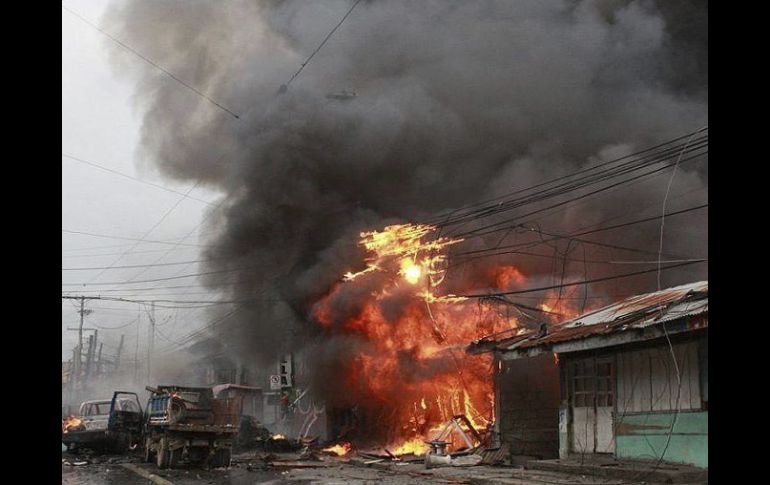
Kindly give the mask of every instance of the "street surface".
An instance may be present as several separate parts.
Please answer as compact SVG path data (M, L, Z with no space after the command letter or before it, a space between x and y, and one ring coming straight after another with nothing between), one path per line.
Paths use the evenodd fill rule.
M571 475L563 473L529 470L511 467L494 467L488 466L427 468L421 463L381 463L365 465L362 460L324 457L321 461L297 461L297 454L280 454L268 465L261 461L253 451L234 455L232 467L225 469L208 470L182 464L179 468L170 470L158 470L154 464L143 463L137 454L129 456L104 455L100 456L76 456L62 452L62 485L121 485L136 484L159 485L186 485L199 484L216 485L277 484L339 485L368 484L402 485L419 483L468 484L488 485L497 484L520 485L629 485L633 482L614 479ZM80 465L74 465L85 461L89 463Z

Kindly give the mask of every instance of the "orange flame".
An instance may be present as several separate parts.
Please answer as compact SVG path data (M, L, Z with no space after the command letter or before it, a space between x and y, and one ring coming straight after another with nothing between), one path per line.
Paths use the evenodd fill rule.
M70 415L63 421L62 428L63 434L73 430L77 429L82 426L82 420L74 416Z
M419 438L413 438L397 446L393 449L392 454L396 456L401 456L412 453L417 456L423 455L429 450L429 446L425 443L423 439Z
M314 318L328 333L354 336L363 343L338 371L344 378L346 396L340 399L339 406L359 405L362 413L370 412L373 419L381 419L383 408L387 409L387 421L378 421L379 430L395 455L410 453L423 454L429 448L425 441L432 439L455 415L465 415L473 427L484 437L490 432L494 419L493 361L491 354L469 355L462 350L466 344L485 336L501 334L520 327L516 313L500 311L499 305L481 303L449 293L437 297L433 292L446 278L446 248L463 240L443 237L429 239L437 227L421 224L401 224L388 226L379 231L362 232L359 243L366 251L364 270L350 272L316 303L313 309ZM471 288L487 285L507 289L524 286L528 279L516 266L502 265L489 268L479 275L484 280L478 285L470 284ZM569 305L571 295L551 293L542 302L541 309L554 312L546 316L555 323L580 309ZM351 449L341 443L325 450L343 456ZM467 443L452 436L449 449L465 447Z
M352 449L352 445L348 442L342 442L344 443L337 444L323 449L322 451L327 452L334 454L338 456L344 456L348 454Z
M275 434L274 436L273 434L271 438L274 440L284 440L286 439L285 435L281 434Z
M365 248L368 254L365 260L367 267L359 272L349 272L344 275L344 281L351 281L367 273L375 271L381 271L392 266L393 261L397 261L399 266L396 272L402 276L409 284L417 285L426 275L429 286L436 287L443 279L444 271L441 267L445 260L445 255L439 253L446 247L463 241L463 239L441 237L431 240L423 240L426 236L436 230L435 226L420 224L401 224L388 226L381 231L362 232L360 244Z

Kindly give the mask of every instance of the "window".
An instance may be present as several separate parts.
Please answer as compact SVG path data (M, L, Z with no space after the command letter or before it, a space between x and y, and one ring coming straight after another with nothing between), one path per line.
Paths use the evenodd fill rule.
M596 404L597 407L613 407L613 398L614 392L613 379L614 379L612 362L608 360L601 361L597 361L597 368L596 385L597 383Z
M573 403L573 407L612 407L614 403L614 375L612 361L607 359L595 359L589 358L573 362L571 366L571 376Z
M593 407L595 394L595 368L592 361L588 360L581 360L572 364L573 400L574 407Z

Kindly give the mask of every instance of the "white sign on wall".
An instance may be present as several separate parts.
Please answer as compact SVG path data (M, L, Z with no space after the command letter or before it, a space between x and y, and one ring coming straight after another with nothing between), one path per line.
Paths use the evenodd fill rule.
M281 382L280 375L270 375L269 379L270 389L273 390L280 390L281 388Z

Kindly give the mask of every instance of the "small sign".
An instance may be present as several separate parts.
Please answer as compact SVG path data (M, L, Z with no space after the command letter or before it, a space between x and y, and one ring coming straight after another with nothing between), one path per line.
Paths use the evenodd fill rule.
M280 390L281 388L281 380L280 375L270 375L269 379L270 389L273 390Z

